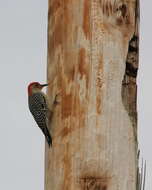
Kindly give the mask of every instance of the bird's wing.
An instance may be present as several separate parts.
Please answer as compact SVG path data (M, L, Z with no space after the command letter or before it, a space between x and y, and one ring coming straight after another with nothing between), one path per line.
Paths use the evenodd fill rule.
M42 96L44 95L40 93L36 93L34 94L30 97L29 98L29 108L31 112L33 115L33 116L37 122L42 123L40 122L45 122L45 120L47 116L47 112L48 110L46 101L44 96Z

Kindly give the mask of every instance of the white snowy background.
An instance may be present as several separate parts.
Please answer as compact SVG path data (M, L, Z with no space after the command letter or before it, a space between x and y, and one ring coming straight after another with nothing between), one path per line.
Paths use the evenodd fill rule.
M0 189L5 190L44 190L44 138L35 123L29 112L27 104L27 84L32 81L37 81L46 82L47 43L47 0L0 0L0 76L1 96L0 100L1 110L0 108L1 116L0 125L1 129L0 136ZM152 145L152 83L152 25L151 23L152 13L151 9L152 5L152 1L149 0L141 2L140 42L140 65L138 75L138 121L140 146L143 158L147 161L147 167L146 186L145 190L152 190L152 153L151 149Z

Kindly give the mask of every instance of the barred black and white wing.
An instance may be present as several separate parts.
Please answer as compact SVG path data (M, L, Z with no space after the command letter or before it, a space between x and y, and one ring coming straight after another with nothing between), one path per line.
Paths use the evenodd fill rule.
M29 96L28 102L30 111L32 114L35 120L39 127L42 131L45 136L46 139L50 147L51 144L52 146L52 140L51 136L47 127L47 121L48 109L45 97L43 94L44 93L34 93L33 95Z

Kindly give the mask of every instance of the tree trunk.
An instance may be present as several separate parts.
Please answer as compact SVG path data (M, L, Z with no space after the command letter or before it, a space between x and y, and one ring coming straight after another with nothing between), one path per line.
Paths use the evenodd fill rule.
M136 79L138 63L138 23L137 4L136 0L49 0L48 29L48 68L47 72L49 85L48 92L49 101L53 103L55 97L59 92L59 102L55 108L52 119L49 123L50 131L53 138L53 145L50 149L46 145L45 176L45 190L136 190L137 176L137 130L136 103Z

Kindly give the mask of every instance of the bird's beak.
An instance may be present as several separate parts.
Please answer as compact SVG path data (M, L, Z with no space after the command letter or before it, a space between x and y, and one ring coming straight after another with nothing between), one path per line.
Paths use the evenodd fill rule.
M50 84L41 84L41 86L42 88L49 85Z

